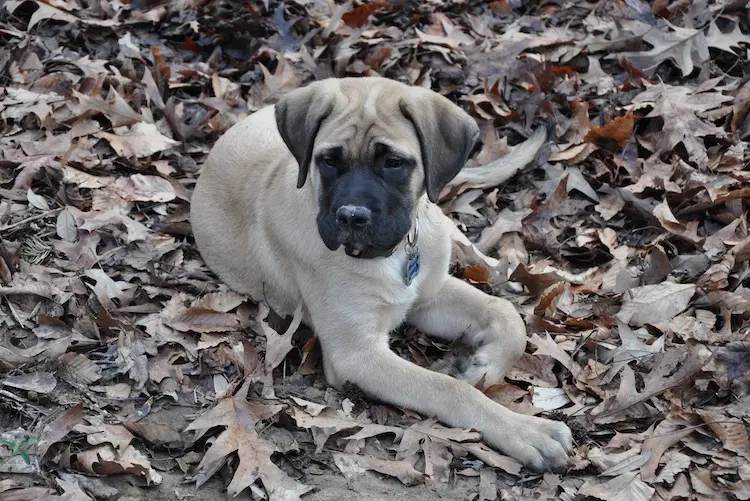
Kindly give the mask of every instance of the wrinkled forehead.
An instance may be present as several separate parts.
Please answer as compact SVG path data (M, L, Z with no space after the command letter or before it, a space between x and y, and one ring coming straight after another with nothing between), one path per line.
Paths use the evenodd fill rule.
M341 146L350 156L372 155L378 144L386 145L393 151L406 156L414 156L419 150L418 139L411 123L400 111L400 93L373 86L368 89L359 89L347 93L346 98L337 100L333 112L322 124L316 139L315 150L319 151L330 146Z

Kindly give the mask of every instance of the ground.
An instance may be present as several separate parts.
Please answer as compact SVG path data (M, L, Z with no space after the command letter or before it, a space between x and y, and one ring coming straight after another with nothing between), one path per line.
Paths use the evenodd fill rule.
M750 235L748 227L750 108L750 26L747 1L450 1L190 0L172 1L6 0L0 7L0 469L0 500L262 499L279 500L493 500L497 499L750 500ZM517 411L566 421L574 433L577 448L568 472L536 474L483 445L479 433L443 427L426 416L371 401L354 387L338 392L325 385L315 335L293 318L278 319L266 306L228 290L205 266L194 246L188 221L190 193L211 145L228 127L293 89L324 77L378 75L433 89L466 109L481 127L485 147L444 190L440 205L456 224L452 273L490 294L509 298L525 316L529 338L527 352L501 385L477 385L487 396ZM405 328L393 334L392 349L419 365L450 373L466 351Z

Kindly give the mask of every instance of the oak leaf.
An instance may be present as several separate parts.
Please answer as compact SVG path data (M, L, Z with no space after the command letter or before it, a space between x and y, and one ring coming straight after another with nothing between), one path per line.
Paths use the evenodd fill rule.
M271 461L271 455L277 452L276 447L257 433L256 424L262 420L271 418L282 409L283 405L252 403L248 402L241 391L233 396L222 399L219 403L190 424L185 431L196 430L201 434L206 430L215 426L226 426L201 460L192 479L200 486L222 467L230 454L237 453L239 464L227 489L230 496L235 497L258 480L262 482L270 501L296 501L311 488L294 480Z
M656 148L660 152L673 150L677 144L682 143L685 147L691 160L701 165L705 165L707 161L706 147L700 139L705 136L725 137L726 133L720 128L699 119L698 115L719 107L727 102L732 101L732 97L716 92L696 92L688 87L660 84L650 87L644 92L633 97L633 103L641 106L648 105L654 107L645 117L661 117L664 125L656 135Z

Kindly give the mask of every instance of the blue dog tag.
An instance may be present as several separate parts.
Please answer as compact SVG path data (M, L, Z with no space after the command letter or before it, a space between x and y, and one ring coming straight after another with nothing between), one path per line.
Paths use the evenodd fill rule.
M415 252L416 253L409 253L407 262L405 267L404 274L404 280L406 285L409 286L419 273L420 267L420 263L419 254Z

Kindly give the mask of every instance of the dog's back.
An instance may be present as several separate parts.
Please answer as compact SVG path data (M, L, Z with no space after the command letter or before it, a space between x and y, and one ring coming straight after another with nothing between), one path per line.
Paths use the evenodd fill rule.
M280 313L292 313L296 307L295 296L298 296L291 271L281 266L278 257L279 249L274 247L273 231L267 231L262 222L275 219L264 217L263 211L283 204L270 204L263 202L270 197L288 198L288 193L294 189L297 173L297 163L289 152L278 132L275 121L273 107L266 107L231 128L218 140L203 167L191 199L191 224L197 246L207 265L230 287L255 299L265 298ZM289 200L287 218L304 218L306 214L295 213L294 202ZM309 222L299 224L314 224L314 218Z

